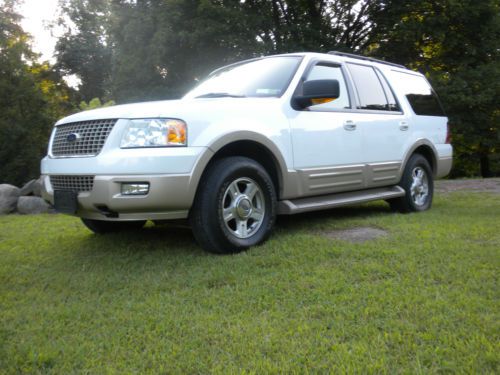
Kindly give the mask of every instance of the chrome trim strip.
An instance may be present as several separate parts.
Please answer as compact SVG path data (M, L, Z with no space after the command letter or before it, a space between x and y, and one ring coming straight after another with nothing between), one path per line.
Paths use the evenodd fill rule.
M358 174L362 174L363 170L361 169L359 170L350 171L344 172L333 172L323 173L311 174L309 175L309 179L315 179L328 177L343 176L353 175Z
M354 185L358 185L362 183L363 181L361 178L360 180L356 180L340 182L323 184L314 185L310 185L309 188L311 190L322 189L332 187L336 187Z

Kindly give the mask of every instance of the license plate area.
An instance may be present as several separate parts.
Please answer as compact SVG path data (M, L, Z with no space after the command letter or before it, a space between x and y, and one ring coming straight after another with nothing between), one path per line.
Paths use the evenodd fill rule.
M77 197L77 193L73 191L67 190L54 190L54 207L56 211L67 214L75 214L77 210L78 206Z

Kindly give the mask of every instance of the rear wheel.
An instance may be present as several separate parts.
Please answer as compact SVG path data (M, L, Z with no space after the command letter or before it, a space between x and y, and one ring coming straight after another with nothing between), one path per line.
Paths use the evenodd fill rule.
M116 232L125 231L129 231L138 230L142 228L147 221L109 221L81 218L82 221L85 226L92 231L97 234L102 234Z
M261 243L267 239L274 224L276 213L276 195L273 183L268 173L260 164L251 159L243 157L229 157L217 161L211 166L203 180L190 213L190 221L194 235L197 241L205 250L216 253L232 253L241 251Z
M429 209L432 204L434 185L433 177L431 168L426 158L419 154L413 154L409 160L404 171L403 176L399 184L406 192L404 196L399 198L393 199L388 201L393 210L405 213L410 212L423 211Z

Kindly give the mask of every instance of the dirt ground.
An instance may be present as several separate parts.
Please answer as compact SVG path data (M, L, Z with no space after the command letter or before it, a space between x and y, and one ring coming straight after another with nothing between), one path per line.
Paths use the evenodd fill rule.
M448 180L439 180L435 182L435 191L438 193L446 193L458 191L479 192L485 192L496 193L500 194L500 178L489 178L485 179L470 179Z

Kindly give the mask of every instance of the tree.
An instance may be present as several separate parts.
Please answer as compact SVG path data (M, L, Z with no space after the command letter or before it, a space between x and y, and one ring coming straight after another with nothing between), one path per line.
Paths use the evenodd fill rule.
M81 99L88 101L96 97L101 98L107 98L109 94L108 84L111 67L111 55L112 51L108 41L107 28L110 4L108 0L60 0L61 14L58 24L65 27L65 32L57 41L55 55L57 59L56 68L66 75L74 74L82 81L78 88Z
M62 23L67 25L67 32L58 44L58 65L64 68L67 73L77 74L82 80L81 91L85 98L108 96L120 102L179 97L209 72L217 67L243 59L268 54L304 50L327 51L331 49L362 50L370 41L371 32L374 26L369 20L370 15L383 9L379 2L361 2L354 0L307 1L303 0L249 0L243 1L223 0L64 0ZM86 86L95 88L91 95L85 90ZM104 68L110 57L109 71ZM89 72L96 75L94 80Z
M93 98L93 99L88 102L88 103L84 101L80 102L79 107L82 111L90 110L95 109L107 107L115 105L115 101L109 101L104 103L103 104L99 98Z
M375 25L370 19L371 15L381 12L383 8L383 1L335 0L322 0L318 1L304 0L246 0L243 6L247 12L257 15L256 23L258 32L257 37L268 45L267 52L272 53L278 53L298 51L302 50L309 51L326 52L333 49L342 50L353 52L362 51L369 42L372 31Z
M230 1L212 1L202 0L184 1L176 0L164 1L154 0L131 3L129 1L115 0L112 7L113 21L110 25L110 33L114 48L111 79L112 95L118 102L179 97L210 71L218 66L244 58L256 56L260 49L251 25L238 2Z
M58 80L47 64L40 64L36 61L37 55L32 52L29 43L29 37L19 25L20 17L15 11L15 0L4 1L0 11L0 181L18 185L40 175L39 165L41 157L46 153L47 145L54 118L60 117L72 108L68 103L69 95L69 89L60 79Z

